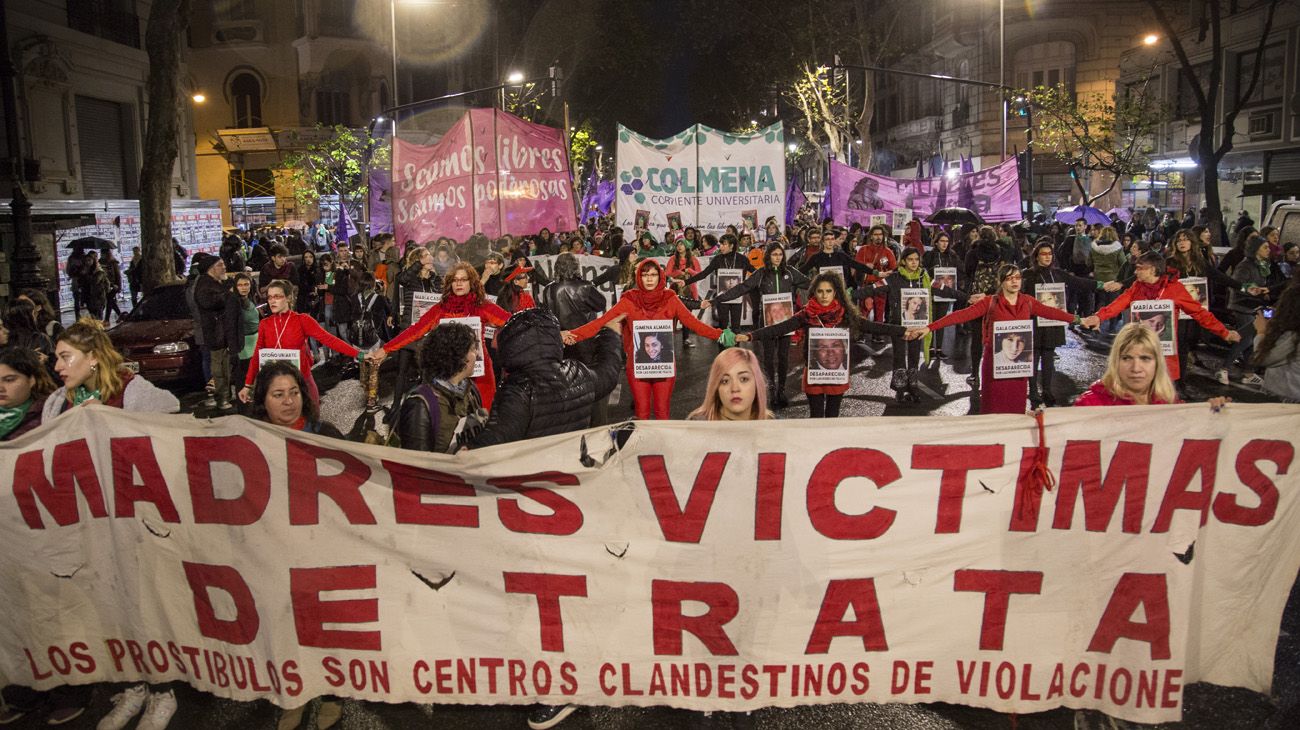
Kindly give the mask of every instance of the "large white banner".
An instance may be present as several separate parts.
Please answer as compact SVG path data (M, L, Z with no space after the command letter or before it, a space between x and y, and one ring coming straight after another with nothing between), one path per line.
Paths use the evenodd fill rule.
M672 137L652 140L619 124L617 152L617 216L620 225L629 231L645 227L661 239L671 229L694 226L703 231L723 232L728 224L759 232L768 216L784 222L785 185L785 145L781 122L750 134L734 134L697 124Z
M1052 409L1045 413L1046 461L1058 483L1044 494L1030 480L1040 432L1030 416L982 416L745 423L639 422L620 452L605 428L447 456L335 441L235 417L206 421L87 406L0 447L0 588L7 616L0 624L0 681L47 688L66 683L177 680L225 697L295 706L320 693L384 702L631 705L730 710L838 702L951 702L1025 714L1057 707L1095 708L1135 722L1176 722L1186 684L1203 681L1269 692L1281 612L1300 563L1300 479L1294 466L1297 406L1233 404L1218 414L1197 406Z

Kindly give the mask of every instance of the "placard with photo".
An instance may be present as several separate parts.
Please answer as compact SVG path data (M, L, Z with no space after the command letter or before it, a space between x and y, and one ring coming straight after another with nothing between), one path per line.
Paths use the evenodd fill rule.
M258 352L259 367L265 367L269 362L282 361L292 364L295 368L301 368L301 353L299 349L279 348L260 348Z
M483 349L484 334L480 317L470 316L469 317L445 318L440 320L439 325L450 323L458 323L463 324L471 328L479 339L480 343L474 369L472 373L472 377L482 377L485 373Z
M901 325L908 328L925 327L930 323L930 302L928 289L920 288L902 288L900 291Z
M1041 283L1035 285L1034 294L1038 302L1058 309L1065 310L1067 304L1065 282L1059 283ZM1066 323L1058 320L1041 317L1037 317L1037 326L1042 327L1065 327Z
M671 212L666 215L669 231L676 231L683 230L682 216L680 212Z
M763 320L763 326L768 326L782 322L793 316L793 298L791 293L762 294Z
M647 379L670 378L675 376L674 329L672 320L643 320L632 323L634 346L633 358L634 370L634 377Z
M744 280L744 273L742 269L729 268L725 269L721 268L716 271L715 276L716 287L715 292L715 296L725 292L739 285ZM723 305L734 305L741 302L731 301L720 303Z
M424 314L441 300L441 293L437 292L412 292L411 311L411 317L410 322L413 324L419 320Z
M647 229L649 224L650 214L649 210L636 210L634 218L634 227L637 231L641 231Z
M1033 323L1031 319L994 322L993 365L993 379L1005 379L1026 378L1032 375L1033 361Z
M891 220L892 224L892 234L900 236L905 233L906 226L913 216L913 210L905 208L894 208L892 212Z
M742 229L752 233L758 232L758 213L756 209L750 209L741 211Z
M1140 323L1155 332L1161 344L1162 355L1169 356L1176 354L1176 334L1175 303L1170 300L1140 300L1131 302L1128 312L1127 321Z
M958 276L956 267L935 267L933 270L933 286L939 288L950 288L956 291L958 284ZM936 302L955 302L955 299L941 296L936 294L932 300Z
M808 385L841 385L849 383L849 330L845 328L831 328L809 327L808 337L806 374Z
M870 227L880 226L888 229L888 214L874 214L870 216Z
M1209 299L1208 280L1204 277L1185 277L1179 280L1187 290L1192 299L1203 307L1209 308ZM1192 319L1191 315L1179 310L1179 319Z

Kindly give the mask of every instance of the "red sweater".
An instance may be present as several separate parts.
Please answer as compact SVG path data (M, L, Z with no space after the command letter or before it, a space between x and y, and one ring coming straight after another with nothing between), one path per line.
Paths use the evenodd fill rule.
M1137 405L1134 400L1120 397L1110 392L1101 381L1097 381L1084 393L1075 400L1073 406L1114 406ZM1165 404L1164 401L1154 400L1150 404L1155 405Z
M894 271L897 267L897 260L892 250L886 244L877 245L869 243L859 247L854 258L860 263L867 265L880 272ZM869 284L884 280L883 277L875 275L867 275L865 281Z
M510 315L505 310L493 303L485 301L478 301L473 294L461 296L450 294L444 296L440 302L434 305L423 314L421 318L384 345L383 349L390 354L417 341L445 318L479 317L483 323L499 327L503 325ZM491 363L486 349L483 348L485 367L491 373Z
M255 346L246 378L246 385L253 386L260 368L259 351L264 348L285 349L298 349L300 359L299 368L305 377L310 378L312 360L307 341L313 339L332 350L353 358L359 353L357 348L324 330L315 319L308 315L291 311L269 316L260 322Z
M1176 312L1186 312L1202 327L1220 337L1226 339L1229 333L1226 327L1206 309L1190 296L1183 284L1173 277L1165 276L1150 284L1136 282L1122 293L1112 302L1096 312L1096 316L1102 320L1108 320L1124 312L1133 301L1154 300L1162 299L1172 301L1175 305ZM1180 371L1177 354L1165 356L1167 369L1172 380L1180 380Z

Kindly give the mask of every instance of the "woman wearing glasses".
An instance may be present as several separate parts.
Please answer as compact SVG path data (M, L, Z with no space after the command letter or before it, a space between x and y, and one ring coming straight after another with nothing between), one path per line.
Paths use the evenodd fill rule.
M312 340L350 358L358 357L359 352L356 347L329 333L310 315L292 311L296 293L294 285L284 280L275 280L266 286L266 298L271 314L259 323L257 341L249 363L245 385L238 395L243 403L251 403L253 386L260 368L263 350L288 350L297 351L298 355L296 363L303 376L313 403L319 404L320 395L311 373L312 359L308 345Z

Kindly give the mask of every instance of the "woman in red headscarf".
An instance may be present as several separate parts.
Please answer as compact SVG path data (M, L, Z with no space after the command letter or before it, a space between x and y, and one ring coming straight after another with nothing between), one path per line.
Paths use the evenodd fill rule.
M665 377L636 377L635 372L638 363L670 362L671 352L663 352L673 341L671 330L664 333L642 333L641 341L636 341L636 322L667 321L674 329L679 322L701 336L732 346L736 336L729 330L721 330L706 325L693 316L672 291L666 288L662 268L652 258L639 262L632 287L602 316L573 330L562 333L565 344L571 345L595 335L607 323L621 320L628 381L633 395L635 415L640 420L655 419L668 420L671 395L675 382L675 366L664 370L672 374Z

